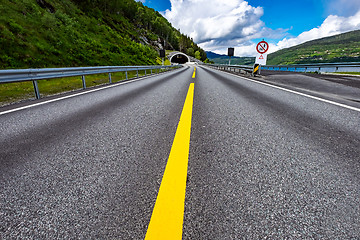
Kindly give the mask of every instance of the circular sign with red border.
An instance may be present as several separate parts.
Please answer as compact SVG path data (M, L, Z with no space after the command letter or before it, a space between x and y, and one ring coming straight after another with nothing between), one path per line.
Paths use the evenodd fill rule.
M267 52L269 48L269 44L266 41L262 41L258 43L256 49L258 53L263 54Z

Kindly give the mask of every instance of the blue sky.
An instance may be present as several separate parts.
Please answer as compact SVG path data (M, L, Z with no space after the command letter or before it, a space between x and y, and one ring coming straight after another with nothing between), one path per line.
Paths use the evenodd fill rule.
M170 0L147 0L143 1L140 2L142 2L147 6L156 10L160 12L162 12L166 10L171 8Z
M219 53L225 53L228 46L235 47L235 55L242 56L252 56L256 53L254 45L263 38L270 43L270 52L299 44L303 42L344 32L360 29L360 0L270 0L157 0L141 0L146 5L162 13L174 27L179 28L184 33L192 37L202 47L206 50L210 50Z

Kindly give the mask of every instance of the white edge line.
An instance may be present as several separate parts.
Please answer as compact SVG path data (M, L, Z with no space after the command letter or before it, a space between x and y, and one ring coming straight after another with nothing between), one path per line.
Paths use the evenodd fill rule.
M224 72L225 73L229 75L239 77L237 78L242 78L249 81L259 84L260 84L274 88L288 92L302 96L314 99L320 101L338 106L352 110L359 112L360 112L360 109L355 107L350 106L332 101L306 94L292 90L277 86L266 83L261 82L251 79L233 74L232 73ZM215 70L217 70L216 68ZM218 71L220 71L219 69Z
M149 75L151 76L147 76L141 77L138 79L129 80L124 82L117 83L110 85L83 92L74 94L67 96L62 97L46 101L25 106L9 110L1 112L0 111L0 116L3 115L14 112L30 108L37 106L54 102L70 98L86 94L102 90L109 88L116 87L120 85L126 84L137 81L143 80L151 77L158 76L160 75ZM165 73L160 73L163 74L168 72L163 72Z

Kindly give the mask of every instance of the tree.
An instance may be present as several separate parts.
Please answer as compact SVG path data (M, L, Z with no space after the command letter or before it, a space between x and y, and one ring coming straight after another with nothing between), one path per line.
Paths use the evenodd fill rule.
M196 51L195 53L195 57L196 59L201 60L201 56L200 51Z
M188 48L187 51L187 55L194 57L195 57L194 49L192 48Z

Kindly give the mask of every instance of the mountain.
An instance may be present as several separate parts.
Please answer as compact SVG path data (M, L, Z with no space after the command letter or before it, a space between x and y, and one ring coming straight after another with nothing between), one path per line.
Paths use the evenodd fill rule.
M189 53L204 61L206 57L206 52L196 45L191 38L181 33L176 29L158 12L134 0L0 0L0 69L19 68L66 67L112 65L140 65L155 64L159 62L157 50L162 48Z
M207 58L211 61L217 64L228 64L229 62L229 57L226 55L221 55L210 51L206 51ZM255 60L255 57L237 57L233 56L235 57L231 57L231 64L238 65L250 65L254 64Z
M318 63L345 62L360 62L360 30L359 30L349 32L333 36L306 42L302 44L292 47L280 50L276 52L269 54L267 63L268 65L293 64Z

